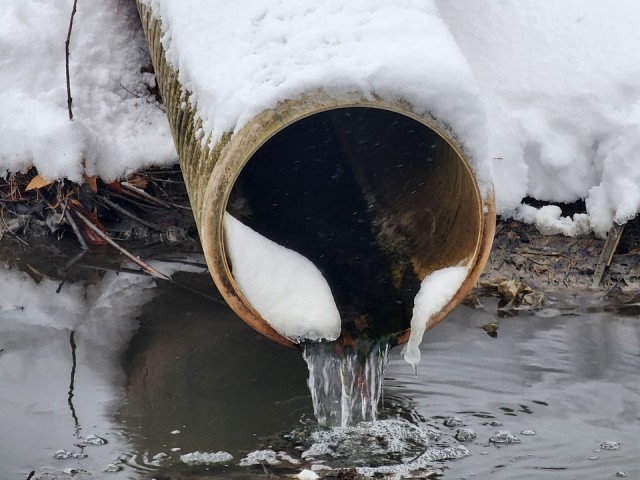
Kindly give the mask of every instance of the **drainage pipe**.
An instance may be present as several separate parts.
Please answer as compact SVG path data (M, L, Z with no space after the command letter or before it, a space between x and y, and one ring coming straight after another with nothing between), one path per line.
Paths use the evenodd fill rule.
M207 263L214 281L229 305L246 323L265 336L284 345L293 346L293 342L274 329L246 299L234 278L225 250L223 220L226 210L269 238L306 256L320 269L330 285L343 319L343 339L352 339L365 329L369 335L388 336L395 345L408 341L413 300L423 279L436 270L462 264L470 266L465 280L449 302L429 320L428 329L435 325L463 300L477 280L487 260L495 228L495 204L491 188L483 194L469 160L457 142L431 116L417 113L409 102L353 93L334 95L318 89L296 98L285 100L255 116L236 132L226 134L212 147L195 139L202 124L189 101L190 93L179 83L178 74L167 62L162 42L162 25L147 5L137 2L195 218Z

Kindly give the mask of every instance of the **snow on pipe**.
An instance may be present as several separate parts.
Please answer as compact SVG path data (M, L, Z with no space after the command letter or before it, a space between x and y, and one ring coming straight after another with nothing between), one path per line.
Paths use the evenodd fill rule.
M214 281L227 302L242 319L261 334L284 345L293 346L294 342L267 322L246 299L235 280L226 251L223 221L226 211L270 239L306 256L320 269L330 285L342 318L342 338L348 342L359 335L386 336L399 345L409 340L411 313L421 282L433 272L453 266L468 266L467 276L450 300L430 318L427 328L433 327L461 302L477 280L489 255L495 226L495 204L492 192L460 144L434 115L425 113L406 100L374 94L317 89L278 102L275 108L266 107L235 131L223 134L213 145L202 140L203 121L190 101L191 93L180 84L178 72L168 63L162 41L162 25L150 8L141 1L137 2L205 254Z

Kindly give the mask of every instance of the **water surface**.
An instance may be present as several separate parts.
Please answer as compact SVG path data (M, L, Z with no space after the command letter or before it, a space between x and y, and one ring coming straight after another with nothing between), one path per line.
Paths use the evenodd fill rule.
M497 318L495 301L485 299L486 309L459 308L444 322L426 335L417 377L396 348L391 352L379 418L417 437L393 453L385 433L343 433L337 441L333 430L318 430L306 382L308 373L300 352L268 342L244 325L227 307L177 285L161 284L141 276L110 272L87 282L67 283L58 292L59 282L43 278L37 283L16 270L0 269L2 282L20 282L23 299L0 297L0 414L0 478L26 478L32 470L42 478L70 478L70 469L91 474L91 478L149 479L154 478L266 478L265 469L276 479L319 464L343 468L406 462L431 448L446 452L463 446L470 454L456 460L440 460L434 455L429 466L448 478L549 479L615 478L616 472L625 472L628 478L640 478L640 396L640 317L632 310L622 313L589 309L566 311L554 305L536 314L522 312L515 318ZM187 465L180 456L195 452L226 452L234 458L217 465ZM215 297L206 273L176 273L179 284ZM520 443L499 444L488 441L499 431L509 431ZM302 454L316 445L321 437L334 449L321 455ZM480 326L498 321L498 338L490 338ZM58 450L87 455L83 458L54 459ZM94 445L90 434L106 440L106 445ZM253 458L265 465L243 466ZM104 472L111 464L118 472ZM340 445L351 445L346 454Z

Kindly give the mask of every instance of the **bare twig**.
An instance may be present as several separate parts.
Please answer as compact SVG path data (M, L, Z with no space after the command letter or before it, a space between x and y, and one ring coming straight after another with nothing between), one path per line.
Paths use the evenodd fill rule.
M78 267L92 270L107 271L137 275L147 275L148 273L143 270L139 270L123 267L113 267L102 265L101 266L89 264L77 264ZM220 298L213 296L182 283L176 281L170 278L169 282L174 285L185 290L216 303L223 305L227 305L226 301Z
M97 227L87 218L80 212L76 210L75 213L82 222L97 235L119 251L121 253L138 265L146 272L150 275L156 278L168 281L171 281L171 278L155 269L123 248L114 241Z
M68 221L82 248L83 252L88 250L88 247L73 217L69 211L65 209L64 214L65 217Z
M66 207L66 201L64 207L62 210L63 213L60 215L66 218L78 240L83 251L87 251L88 247L84 239L79 230L75 221L69 211ZM55 212L57 212L57 208L49 202L46 198L42 197L42 199L49 208ZM58 199L58 205L62 202Z
M267 469L264 463L265 462L260 462L261 468L262 466L263 471L269 480L270 479L272 478L272 477L270 473Z
M162 228L156 224L147 221L139 217L117 204L111 201L105 196L98 197L108 206L117 211L139 223L153 230L162 231Z
M141 98L139 97L141 96L133 92L127 88L121 83L120 82L119 86L129 93L137 98Z
M67 100L69 118L72 122L73 119L71 90L70 81L69 59L70 55L69 48L74 16L75 16L77 9L77 0L74 0L73 6L70 18L69 27L65 44L65 54L66 60L65 64L66 70Z
M150 195L144 191L127 182L120 182L123 189L135 196L137 196L151 203L167 208L176 208L186 210L191 210L191 208L173 203L168 202L157 198Z
M22 243L27 247L30 247L29 243L24 240L17 235L7 223L4 217L4 215L1 210L0 213L0 219L1 219L4 226L4 231L9 232L9 234ZM16 227L16 232L20 227L20 226ZM0 234L3 233L0 229Z

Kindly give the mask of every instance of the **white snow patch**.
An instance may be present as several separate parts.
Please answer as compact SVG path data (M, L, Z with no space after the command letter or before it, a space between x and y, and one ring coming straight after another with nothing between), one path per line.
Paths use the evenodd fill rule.
M306 469L303 469L296 477L297 479L302 480L314 480L320 478L314 471Z
M340 316L329 286L317 267L303 256L270 240L249 228L230 215L224 214L225 246L232 265L233 276L244 296L250 304L275 330L293 341L310 340L336 340L340 334L341 328Z
M214 3L208 0L143 0L161 21L164 34L162 41L169 64L178 71L181 84L192 93L190 99L210 141L214 143L227 131L237 131L256 115L281 101L322 90L339 97L349 93L358 93L373 99L374 94L389 100L406 100L418 114L432 115L458 139L470 156L484 192L490 188L491 175L487 152L487 134L485 116L475 79L433 0L363 0L310 2L258 0Z
M498 214L511 214L526 195L552 202L571 202L585 198L591 226L597 235L603 236L614 222L623 223L634 217L640 209L640 59L637 52L640 3L634 0L621 0L611 4L595 0L519 0L497 2L493 0L437 0L438 5L478 80L487 110L490 134L490 155L493 161ZM579 219L580 226L559 228L572 234L584 225Z
M589 220L589 216L585 214L574 214L573 218L567 217L562 217L560 207L553 205L544 206L539 209L522 203L516 210L514 218L527 223L534 224L543 235L549 235L562 234L566 236L574 237L587 234L591 231L591 226Z
M420 289L414 300L414 307L411 322L411 331L409 340L405 346L403 352L403 358L415 368L420 361L421 355L419 347L430 320L435 314L444 308L453 297L464 281L469 271L468 266L457 266L440 269L433 272L422 281Z
M73 1L4 0L0 17L0 44L2 52L0 63L0 175L26 170L30 165L35 165L42 176L52 179L66 177L75 181L81 181L83 158L89 175L97 174L107 181L150 165L176 163L176 154L165 114L144 84L154 81L152 75L140 71L141 67L150 63L135 4L118 0L87 0L79 3L70 43L70 80L74 120L68 121L65 67L65 43Z

